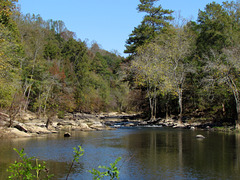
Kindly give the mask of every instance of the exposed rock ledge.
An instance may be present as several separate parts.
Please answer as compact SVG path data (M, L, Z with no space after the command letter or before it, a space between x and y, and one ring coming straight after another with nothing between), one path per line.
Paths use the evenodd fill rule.
M65 130L69 131L74 130L86 131L101 130L106 130L113 129L103 124L101 117L103 116L88 114L80 113L76 113L72 114L70 113L65 116L64 119L53 118L47 130L46 126L47 118L37 118L35 114L31 113L22 113L22 118L19 118L13 122L13 124L12 128L8 128L9 122L9 118L7 114L1 113L0 114L0 138L9 138L24 137L28 137L37 136L41 134L48 134L57 133L62 130L64 131Z
M19 130L15 128L10 128L0 127L0 136L1 140L3 138L9 138L24 137L31 137L32 135L25 132Z

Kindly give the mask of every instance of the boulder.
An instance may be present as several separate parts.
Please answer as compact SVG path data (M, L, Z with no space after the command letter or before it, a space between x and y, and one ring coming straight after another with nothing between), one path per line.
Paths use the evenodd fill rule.
M196 135L196 138L200 139L204 139L205 137L203 135L199 134L200 135Z
M174 124L173 128L185 128L186 126L184 124L178 123L176 124Z
M69 132L65 132L64 135L64 137L71 137L71 134Z
M43 127L35 125L32 125L27 127L28 128L28 132L32 133L43 134L49 134L53 132L45 127L46 126Z
M136 125L133 123L129 123L125 125L127 126L125 127L131 127Z
M7 132L8 136L6 137L30 137L33 135L24 132L22 131L17 130L19 129L13 128L8 128Z
M190 127L191 130L195 130L196 128L193 126Z
M79 123L79 128L84 129L89 129L89 125L88 127L87 123Z
M104 127L103 124L99 122L95 123L94 122L91 126L90 124L90 128L96 130L101 130L105 129L105 125Z

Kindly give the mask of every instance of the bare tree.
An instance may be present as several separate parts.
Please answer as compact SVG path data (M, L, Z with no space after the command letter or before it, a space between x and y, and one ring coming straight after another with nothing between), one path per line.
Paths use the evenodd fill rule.
M161 61L164 61L166 65L167 63L168 68L163 69L165 76L167 76L169 81L168 83L173 87L178 97L179 111L179 115L178 122L182 124L183 104L183 95L185 82L187 73L192 72L194 71L192 66L190 62L188 60L188 56L190 55L191 51L190 47L193 40L192 36L191 35L186 27L182 27L184 28L175 28L174 33L171 37L167 36L163 36L159 38L160 43L159 50L159 55L161 59Z
M157 109L157 96L163 91L164 83L164 77L163 71L160 70L168 67L162 67L165 65L159 61L159 54L157 46L158 45L154 43L150 43L146 45L139 48L138 47L138 52L136 57L135 58L132 62L132 72L133 70L136 76L136 77L135 81L137 85L142 86L146 89L147 97L149 101L150 115L150 116L153 121L156 117Z
M211 52L210 56L205 56L205 59L207 59L207 63L204 69L208 74L208 76L206 76L204 80L206 81L214 87L214 83L221 84L225 84L232 91L235 101L237 116L235 123L237 129L240 129L240 95L239 97L240 83L239 77L240 69L240 46L234 46L236 47L232 47L223 49L223 53L220 53L216 51L212 50L209 51Z

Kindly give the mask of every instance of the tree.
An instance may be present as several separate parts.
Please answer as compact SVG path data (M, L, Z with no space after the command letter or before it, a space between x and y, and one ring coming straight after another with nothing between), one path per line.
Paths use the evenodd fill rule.
M58 59L60 57L61 51L60 44L58 40L54 37L54 38L49 37L47 43L45 44L44 51L44 58L50 60ZM52 33L51 36L53 35Z
M145 45L138 48L137 54L133 60L132 63L132 70L135 74L135 83L139 86L141 86L146 89L147 95L149 102L150 113L150 117L153 121L156 117L157 111L157 99L158 95L162 93L164 94L167 90L167 89L171 89L171 85L169 84L169 80L165 73L164 69L167 71L169 68L168 64L160 59L158 45L154 43L148 43L150 44L145 44Z
M145 43L149 42L158 34L159 34L167 29L170 25L169 22L174 19L171 15L173 11L169 10L165 10L160 6L162 5L156 6L154 6L157 1L160 1L158 0L140 0L141 3L139 4L137 9L139 12L143 12L146 13L140 25L136 28L135 27L133 31L130 35L129 38L126 42L125 48L126 47L125 53L135 54L137 48Z
M45 115L54 108L58 113L67 111L72 112L78 110L88 112L97 112L110 109L118 109L117 105L110 107L110 102L122 106L122 100L117 100L116 95L121 98L121 94L125 94L126 83L122 86L121 81L117 81L118 77L118 73L124 58L116 54L104 50L99 47L89 49L86 44L80 40L76 39L75 34L67 29L62 21L56 21L52 20L44 21L40 15L32 15L28 14L24 15L19 12L15 11L17 0L7 0L1 1L0 18L0 107L7 109L14 102L20 101L24 102L24 109L38 112L39 116L43 114ZM22 95L15 93L17 86L18 90ZM114 103L115 100L121 103ZM16 94L17 98L14 98L14 94ZM117 89L117 86L122 88Z
M224 53L220 53L213 50L211 52L210 58L209 56L204 57L208 59L207 64L205 68L205 72L206 70L209 76L205 77L205 81L207 81L212 84L215 88L219 85L226 85L228 89L232 92L235 102L235 108L237 115L235 123L237 129L240 129L240 97L239 93L240 87L240 80L238 76L240 72L240 67L239 58L240 46L228 48L223 50ZM209 59L213 57L214 61Z
M22 61L22 47L20 43L19 45L18 38L16 38L16 32L10 31L8 27L7 28L8 24L4 24L0 23L0 107L3 108L9 108L12 103L14 99L14 95L16 91L21 91L20 81L21 69L20 65Z
M206 89L208 89L207 93L213 97L218 97L218 102L219 100L222 104L224 112L225 106L223 101L225 96L233 95L235 103L235 111L237 115L237 119L235 123L237 128L239 128L240 111L239 90L239 79L237 74L239 73L238 53L239 49L239 16L239 2L223 2L223 6L216 3L211 3L206 6L205 11L200 11L198 21L200 22L199 26L201 31L198 39L197 40L197 44L199 51L199 56L201 57L199 63L201 67L199 72L201 72L202 81L205 85ZM228 98L228 105L230 106L230 100L232 99Z
M233 35L239 28L239 14L235 13L238 11L239 6L235 6L232 1L231 3L225 2L221 5L214 2L207 5L206 6L204 11L199 11L198 17L198 21L199 25L198 26L200 33L198 38L197 41L198 52L200 56L201 57L208 54L208 53L211 54L210 50L215 50L221 52L222 49L231 45L232 45L233 41L232 42Z
M161 31L163 29L168 27L169 25L169 21L173 20L173 18L171 15L173 11L169 10L166 10L162 9L161 5L160 5L156 7L154 5L158 0L140 0L141 4L139 4L137 10L140 12L148 13L144 16L144 18L142 22L152 28L153 31L152 34L154 37L154 33Z
M151 35L152 29L148 26L143 23L137 27L136 26L130 35L129 34L129 38L126 42L126 46L125 44L126 50L123 52L126 53L135 54L137 50L136 49L141 46L145 44L143 43L149 42L154 37L151 37Z
M231 90L234 96L235 102L236 107L237 117L235 124L237 129L240 129L240 98L239 94L240 86L240 80L238 76L240 72L240 66L239 59L240 53L239 55L240 49L239 44L238 46L226 49L224 51L226 55L225 62L221 63L221 67L224 69L220 69L220 73L221 71L224 76L223 76L222 80L224 80Z
M71 79L71 83L75 86L75 99L78 106L81 107L84 103L86 95L90 92L87 92L87 88L89 80L88 78L90 71L90 63L89 59L87 55L87 48L85 43L80 41L76 40L72 38L65 42L65 43L62 50L62 53L65 60L65 71L67 79Z
M108 74L108 77L110 73L108 69L107 70L108 66L106 59L104 59L104 58L98 51L95 55L95 56L91 64L92 69L91 67L91 69L98 74L102 75L103 76L107 76Z
M159 38L160 42L159 41L160 45L158 46L160 59L167 64L168 68L167 69L163 69L165 76L167 76L169 81L172 85L171 85L176 90L174 90L178 98L179 110L179 115L178 122L182 124L183 104L183 95L186 77L188 72L194 71L193 70L191 64L188 58L191 54L191 45L193 40L191 35L188 30L186 26L181 28L177 28L175 29L175 33L170 36L163 36Z
M14 35L18 35L18 32L16 24L12 18L13 17L11 17L16 9L16 2L18 2L18 0L0 0L0 23L2 24L6 27L11 31L14 32ZM15 37L16 39L16 36Z

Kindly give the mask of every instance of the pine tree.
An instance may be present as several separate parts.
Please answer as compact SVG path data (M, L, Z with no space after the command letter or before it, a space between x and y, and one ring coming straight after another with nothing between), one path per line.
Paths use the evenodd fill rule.
M174 19L171 15L173 11L167 9L163 9L161 5L155 7L155 3L160 0L140 0L141 4L138 5L137 10L140 12L146 13L141 24L136 28L134 30L130 35L128 40L126 42L126 48L125 53L129 53L132 54L136 53L136 48L142 45L146 42L148 42L152 40L156 35L162 33L160 32L166 31L169 26L170 26L170 21Z

